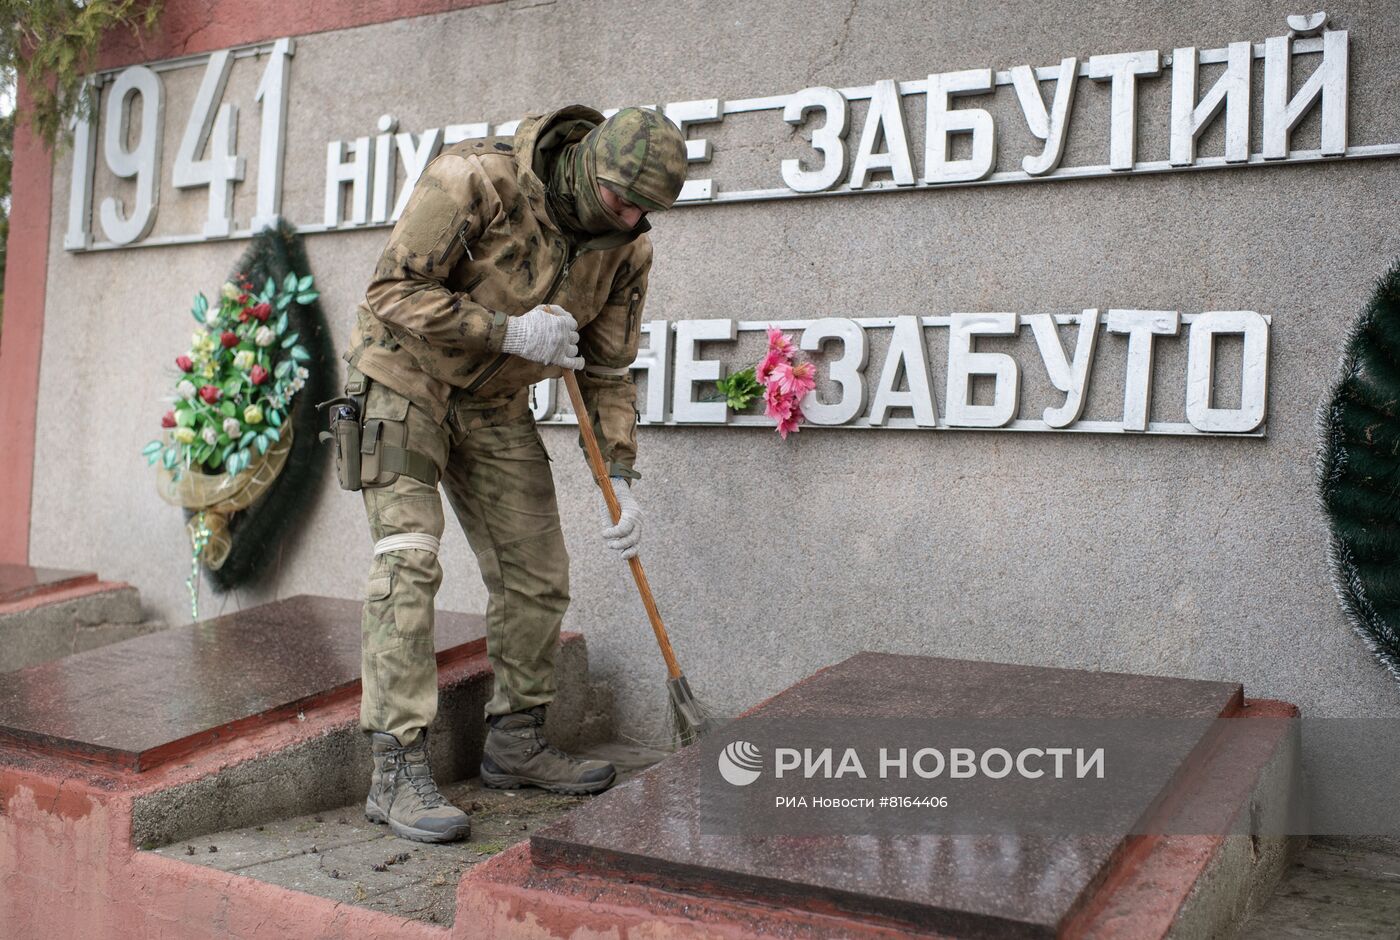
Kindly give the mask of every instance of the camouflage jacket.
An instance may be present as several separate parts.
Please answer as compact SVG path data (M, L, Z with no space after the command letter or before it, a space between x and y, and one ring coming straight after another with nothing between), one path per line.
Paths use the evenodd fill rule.
M345 361L405 396L442 422L455 396L487 401L507 399L539 380L560 377L564 370L501 352L508 320L548 301L566 308L578 321L584 369L576 373L611 473L635 479L635 390L629 369L636 356L652 251L645 218L633 230L572 244L556 225L548 212L544 185L531 166L538 134L556 120L582 117L599 124L603 116L590 108L571 106L547 115L526 117L514 137L467 141L447 147L425 168L386 244L357 315Z

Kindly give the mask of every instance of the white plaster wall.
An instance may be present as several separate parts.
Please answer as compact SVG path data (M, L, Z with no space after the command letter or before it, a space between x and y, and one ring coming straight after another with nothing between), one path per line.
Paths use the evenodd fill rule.
M1400 245L1395 196L1400 164L1395 159L692 208L655 219L656 262L647 313L651 318L860 316L971 310L1068 311L1084 308L1255 309L1273 316L1268 438L1242 440L1053 434L804 430L784 444L768 430L644 428L640 433L645 562L680 658L698 693L728 710L745 706L854 651L870 649L1243 681L1247 695L1287 698L1309 714L1400 714L1400 692L1344 624L1326 577L1325 524L1312 495L1313 413L1332 375L1344 333ZM325 141L369 133L385 110L413 130L459 121L501 120L575 101L603 106L786 93L813 84L844 86L960 68L1058 63L1059 58L1277 36L1295 3L1079 4L708 2L561 2L508 4L301 38L292 69L284 209L294 222L320 222ZM191 325L186 308L195 291L217 289L245 242L70 255L64 251L68 159L56 171L39 413L31 563L89 569L136 584L155 614L187 620L188 548L179 511L160 502L139 448L153 436ZM662 713L664 670L628 575L598 544L596 498L571 429L546 429L573 566L574 603L564 627L588 634L594 669L615 684L625 731L652 733ZM359 496L338 490L330 470L263 589L203 599L202 617L304 592L354 598L361 592L371 546ZM1327 8L1352 35L1352 143L1399 142L1400 8L1354 0ZM774 111L696 129L716 142L710 175L737 188L779 185L778 162L801 147ZM387 229L309 236L307 247L340 348ZM1106 162L1107 86L1081 80L1067 164ZM462 534L448 521L441 608L480 611L486 598ZM1088 416L1114 417L1121 407L1123 339L1102 337ZM1145 82L1139 100L1142 156L1163 156L1170 80ZM1162 346L1155 418L1180 421L1185 343ZM193 230L205 196L165 188L156 234ZM171 162L198 73L170 73L165 155ZM1008 88L997 96L1004 170L1031 148ZM239 150L256 154L255 68L242 68L229 85L243 103ZM1015 347L1026 371L1023 417L1051 404L1028 331ZM922 163L922 95L905 102L917 167ZM251 184L235 204L242 225L252 211ZM1202 153L1221 152L1219 126L1202 140ZM1315 113L1297 139L1316 142ZM934 339L934 387L944 375Z

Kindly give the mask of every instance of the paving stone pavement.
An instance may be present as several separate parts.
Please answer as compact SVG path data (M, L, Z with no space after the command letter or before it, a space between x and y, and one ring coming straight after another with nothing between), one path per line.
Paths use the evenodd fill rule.
M1288 871L1263 909L1244 924L1238 940L1400 940L1400 851L1367 849L1348 842L1312 839L1301 857Z
M366 822L361 804L204 836L151 850L162 855L231 872L321 897L439 924L449 924L454 920L456 886L466 870L528 837L530 833L589 800L590 796L563 796L536 789L494 790L483 788L478 777L441 787L446 798L472 815L471 839L457 844L431 845L397 839L383 826ZM619 770L619 782L660 760L666 753L632 744L608 743L578 751L581 756L611 760Z

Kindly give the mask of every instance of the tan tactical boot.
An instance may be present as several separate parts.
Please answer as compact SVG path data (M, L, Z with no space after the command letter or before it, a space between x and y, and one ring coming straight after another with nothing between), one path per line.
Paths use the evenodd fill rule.
M491 717L481 768L481 780L486 787L510 789L531 785L553 792L568 794L590 794L604 790L614 783L616 773L614 766L606 761L576 758L547 743L543 736L546 705L538 705L526 711Z
M427 756L427 732L423 729L415 743L403 747L394 735L382 732L370 732L374 766L370 791L366 800L365 815L369 821L388 825L395 835L410 840L433 843L457 841L469 837L470 817L441 796L433 780Z

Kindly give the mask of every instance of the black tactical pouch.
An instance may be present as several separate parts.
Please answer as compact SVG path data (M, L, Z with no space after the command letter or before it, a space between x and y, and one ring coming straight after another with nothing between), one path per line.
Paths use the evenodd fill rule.
M330 406L329 430L319 432L320 442L335 441L337 479L341 488L348 491L359 491L362 485L361 473L362 425L368 381L366 377L352 367L345 389L346 395L316 405L318 411Z

